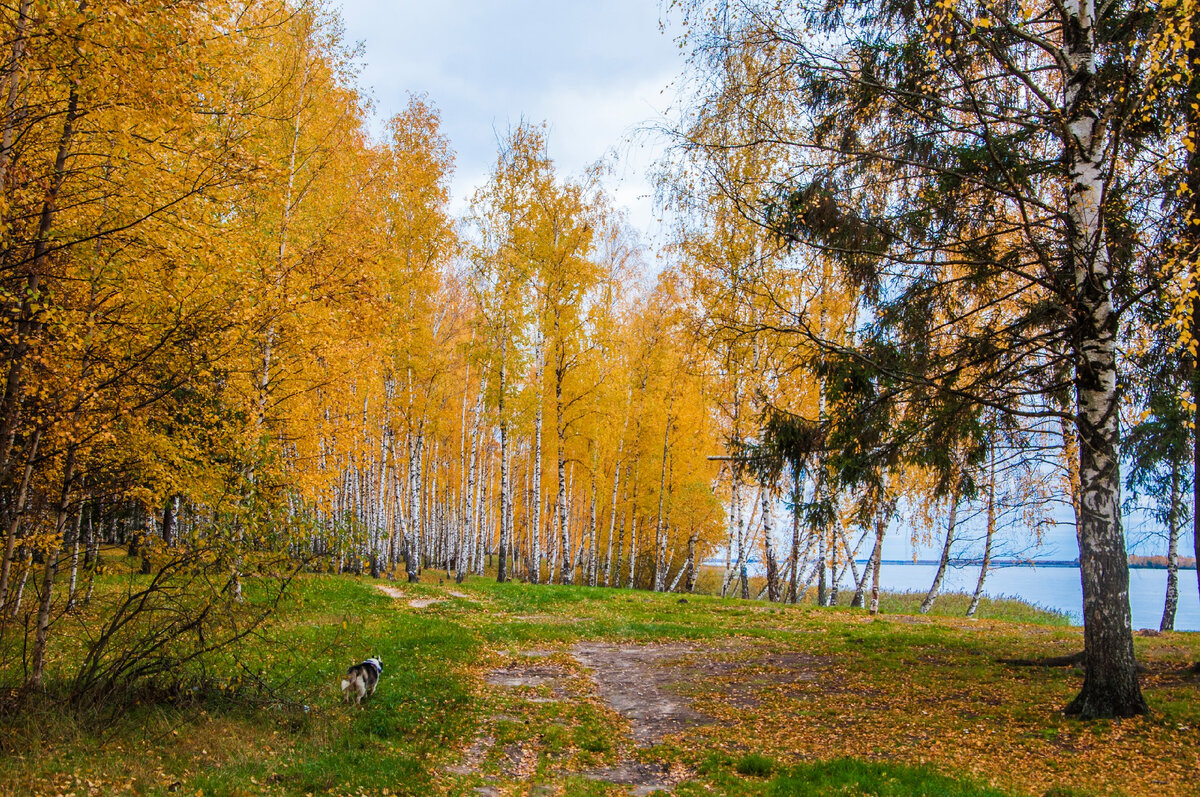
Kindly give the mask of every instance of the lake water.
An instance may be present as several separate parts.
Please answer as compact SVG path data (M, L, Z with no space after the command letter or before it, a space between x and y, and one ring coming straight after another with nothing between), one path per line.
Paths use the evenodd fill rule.
M996 567L988 573L984 591L989 597L1012 597L1044 607L1066 612L1074 624L1082 624L1082 592L1079 567ZM1162 614L1166 585L1166 570L1135 568L1130 570L1130 599L1133 628L1158 629ZM893 564L884 562L881 572L881 588L890 591L928 591L936 572L936 565L916 564ZM1175 630L1200 631L1200 599L1198 595L1196 570L1179 570L1179 601L1175 619ZM973 593L978 577L978 567L949 568L943 584L943 591Z

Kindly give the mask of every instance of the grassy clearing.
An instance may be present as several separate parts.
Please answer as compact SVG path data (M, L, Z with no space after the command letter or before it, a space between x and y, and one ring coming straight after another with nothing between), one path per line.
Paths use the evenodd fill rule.
M699 595L686 597L594 588L533 586L472 579L458 587L429 572L420 585L395 584L405 599L387 598L367 579L303 576L263 635L212 664L209 674L226 688L131 706L116 723L102 726L50 703L0 717L0 793L25 794L471 794L480 787L503 793L623 794L622 787L590 781L586 773L631 763L671 773L677 794L857 794L1046 795L1190 793L1200 761L1200 712L1196 677L1183 669L1200 658L1200 634L1173 634L1137 638L1138 653L1148 670L1142 682L1155 714L1142 720L1081 724L1059 712L1080 684L1078 670L1009 667L997 658L1058 655L1080 649L1080 631L1045 613L1000 601L992 608L1022 621L886 614L873 620L860 610L778 606ZM586 671L569 652L579 640L691 645L705 669L677 691L717 722L669 735L648 749L634 748L629 722L597 697ZM361 710L341 705L336 683L345 666L373 653L382 657L386 669L377 695ZM553 674L553 679L513 690L488 685L487 673L515 662ZM438 601L419 610L407 602L419 597ZM902 596L883 609L908 606Z

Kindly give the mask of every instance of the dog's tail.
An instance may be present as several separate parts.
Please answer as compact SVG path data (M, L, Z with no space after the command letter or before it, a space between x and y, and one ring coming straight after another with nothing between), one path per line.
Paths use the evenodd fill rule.
M344 678L341 682L341 689L344 693L349 687L352 681Z

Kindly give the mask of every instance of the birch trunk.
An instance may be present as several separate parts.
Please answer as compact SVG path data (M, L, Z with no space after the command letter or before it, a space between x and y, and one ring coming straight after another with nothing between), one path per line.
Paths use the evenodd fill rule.
M70 537L71 554L70 559L70 572L68 586L68 595L66 605L68 612L76 606L76 601L79 561L80 535L82 525L83 507L81 505L75 516L75 522Z
M614 468L613 486L606 556L603 571L604 586L612 587L612 581L614 549L614 535L616 531L617 506L620 483L622 441L618 448L617 458ZM620 563L618 558L617 569L619 570Z
M21 579L18 585L10 613L11 617L15 618L19 616L20 608L22 603L23 595L28 578L33 566L33 560L32 553L23 544L22 548L24 552L22 559Z
M929 612L939 594L948 565L951 549L954 539L959 501L960 497L957 483L950 499L946 538L933 583L925 598L919 608L921 615Z
M830 571L829 606L838 606L838 597L840 578L838 566L838 531L840 527L840 521L835 515L828 527L828 548L830 560ZM827 490L827 494L832 498L832 491Z
M566 430L564 420L563 385L565 370L561 365L557 365L555 386L557 451L558 493L558 526L560 541L559 545L562 558L562 584L570 584L574 583L574 573L568 529L567 487L566 468L565 436Z
M500 481L498 559L497 582L504 583L509 579L507 549L508 545L508 523L507 525L509 494L509 452L508 427L505 415L505 392L507 388L507 340L508 330L506 324L502 330L504 338L501 343L501 363L499 385L498 414L500 426Z
M780 598L778 567L773 547L772 535L773 531L771 524L769 491L764 486L763 511L763 524L764 546L768 602L778 602Z
M31 478L42 431L39 426L35 431L30 443L25 466L15 503L10 509L5 539L3 559L0 565L0 611L7 601L17 532L23 517Z
M535 584L539 584L542 559L541 538L543 528L542 503L543 435L544 415L544 368L545 362L543 334L539 323L536 345L537 355L537 365L534 376L537 387L536 393L533 478L533 520L530 532L531 537L530 556L530 580Z
M1172 463L1170 502L1168 521L1167 581L1163 612L1160 624L1160 631L1173 631L1178 599L1178 543L1182 497L1181 492L1181 477L1182 463L1176 458Z
M876 517L876 528L875 543L872 555L872 586L869 613L873 615L877 614L879 609L881 558L884 537L895 506L895 500L881 498L880 508Z
M96 572L99 566L98 557L99 540L95 528L96 520L99 516L99 506L92 508L88 515L87 536L87 541L85 549L85 562L84 567L88 574L88 586L83 601L84 606L90 604L94 589ZM94 501L97 505L100 501Z
M635 452L632 481L633 489L631 498L630 521L630 545L628 567L628 576L627 587L631 589L634 587L637 553L637 532L638 524L637 503L639 491L639 475L640 457ZM636 430L640 433L640 421Z
M98 555L99 537L94 528L101 522L102 515L101 502L98 498L90 501L90 510L88 515L87 536L87 544L85 548L84 565L85 569L91 568Z
M561 550L560 539L555 528L548 537L547 567L547 583L554 583L557 579ZM553 503L547 502L547 516L557 519L557 494ZM556 519L554 525L558 525Z
M628 574L627 588L633 589L635 585L636 558L638 534L638 519L635 509L630 526L630 552Z
M626 528L628 514L622 509L620 517L620 524L617 531L616 558L610 581L610 585L615 588L620 588ZM629 467L625 466L626 485L622 492L622 505L628 501L628 485Z
M840 578L844 576L847 568L850 572L852 582L855 586L855 592L851 602L851 606L862 606L862 592L864 587L865 571L862 580L859 576L856 563L856 558L861 549L861 546L870 530L864 531L856 546L852 549L845 535L844 528L839 524L838 535L846 555L845 556Z
M419 581L422 551L422 492L421 485L422 469L421 465L423 444L423 430L419 429L410 444L409 463L409 499L407 543L405 555L407 580L410 584Z
M739 500L737 469L736 463L730 466L731 488L725 551L724 572L722 580L721 597L726 597L729 585L732 583L735 558L733 554L737 531L737 512L736 507Z
M298 93L296 109L292 119L292 132L285 192L281 212L279 232L279 245L276 255L276 274L272 281L273 286L278 287L283 278L293 204L298 148L302 129L301 120L309 75L310 65L306 57L303 69L301 82ZM260 379L258 401L258 416L260 426L265 424L266 405L270 387L270 377L276 332L276 319L272 317L268 325L263 347L262 360L262 371Z
M73 443L68 449L63 468L62 486L55 512L55 534L53 543L46 555L36 629L31 668L27 686L36 690L40 689L43 681L45 657L50 619L50 611L53 595L53 586L61 554L61 550L70 520L70 497L75 475L76 459L76 448Z
M798 599L799 560L800 552L800 506L802 501L800 473L801 475L801 467L794 464L793 469L792 504L792 530L791 551L789 559L790 574L788 578L788 588L786 598L787 603L795 604Z
M471 565L476 548L476 530L479 500L478 447L480 428L480 423L486 391L486 378L481 380L479 394L474 408L467 468L468 473L466 486L464 532L467 542L463 563L456 575L456 583L462 583Z
M695 586L697 581L698 569L695 558L696 549L696 545L698 541L698 532L693 531L688 540L688 553L686 566L687 570L687 579L685 583L685 589L690 593L694 592Z
M463 388L462 407L460 422L460 439L458 473L458 499L455 505L455 514L454 523L457 554L454 563L454 577L457 583L461 583L465 573L463 565L468 545L468 532L466 524L467 508L470 493L467 486L468 476L468 406L470 379L470 363L468 362Z
M1106 141L1093 96L1096 75L1095 40L1095 8L1093 0L1068 0L1064 5L1064 49L1070 71L1066 81L1064 118L1068 131L1064 157L1071 173L1068 200L1068 255L1074 278L1076 420L1080 441L1080 525L1078 531L1084 616L1084 681L1080 694L1068 705L1067 712L1084 718L1130 716L1148 712L1138 681L1128 597L1129 572L1120 512L1119 440L1116 346L1118 319L1112 304L1112 278L1101 215L1106 182L1101 167Z
M477 481L476 494L474 498L476 519L475 570L476 575L484 575L484 556L488 549L493 523L493 502L489 499L493 492L493 453L489 446L486 458L481 457L480 467L482 474Z
M17 109L27 36L31 0L21 0L14 32L12 58L6 71L7 84L6 112L3 133L0 137L0 194L4 194L8 188L7 175L11 162L13 146L20 115Z
M23 399L25 362L28 357L32 340L40 328L33 305L39 300L40 279L50 245L49 235L56 215L58 198L66 175L66 163L72 147L76 122L79 117L77 85L73 82L69 93L67 106L52 173L41 210L33 251L15 326L15 341L9 359L9 367L3 396L0 401L3 414L0 418L0 481L7 476ZM73 61L71 71L76 67Z
M173 547L176 542L177 528L178 524L177 517L181 497L178 493L169 497L165 506L162 527L162 537L164 545L168 548Z
M872 555L868 560L864 568L861 578L855 577L856 587L855 593L850 604L851 608L862 608L865 604L865 597L866 583L872 576L872 571L874 564L874 559Z
M660 483L655 532L655 563L653 579L653 591L660 592L664 590L666 577L666 535L664 530L663 517L665 495L671 421L668 409L667 422L665 427L660 478Z
M597 516L597 480L594 476L599 475L594 464L593 471L594 475L591 484L591 494L589 518L589 536L587 565L586 569L587 575L587 584L592 587L597 586L598 567Z
M826 528L823 527L816 530L817 534L818 549L817 553L818 561L818 572L817 601L819 606L824 606L828 605L828 596L826 584L827 576Z
M990 451L990 458L987 508L985 546L978 582L970 604L966 612L966 617L973 617L979 604L990 565L993 543L996 527L995 490L996 480L995 450Z

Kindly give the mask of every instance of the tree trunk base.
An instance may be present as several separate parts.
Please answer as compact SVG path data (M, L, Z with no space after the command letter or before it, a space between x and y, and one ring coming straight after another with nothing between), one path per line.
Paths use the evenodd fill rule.
M1097 719L1133 717L1148 714L1149 708L1135 681L1132 689L1118 689L1111 685L1095 687L1085 679L1083 688L1078 696L1072 700L1065 709L1065 714L1086 720Z

